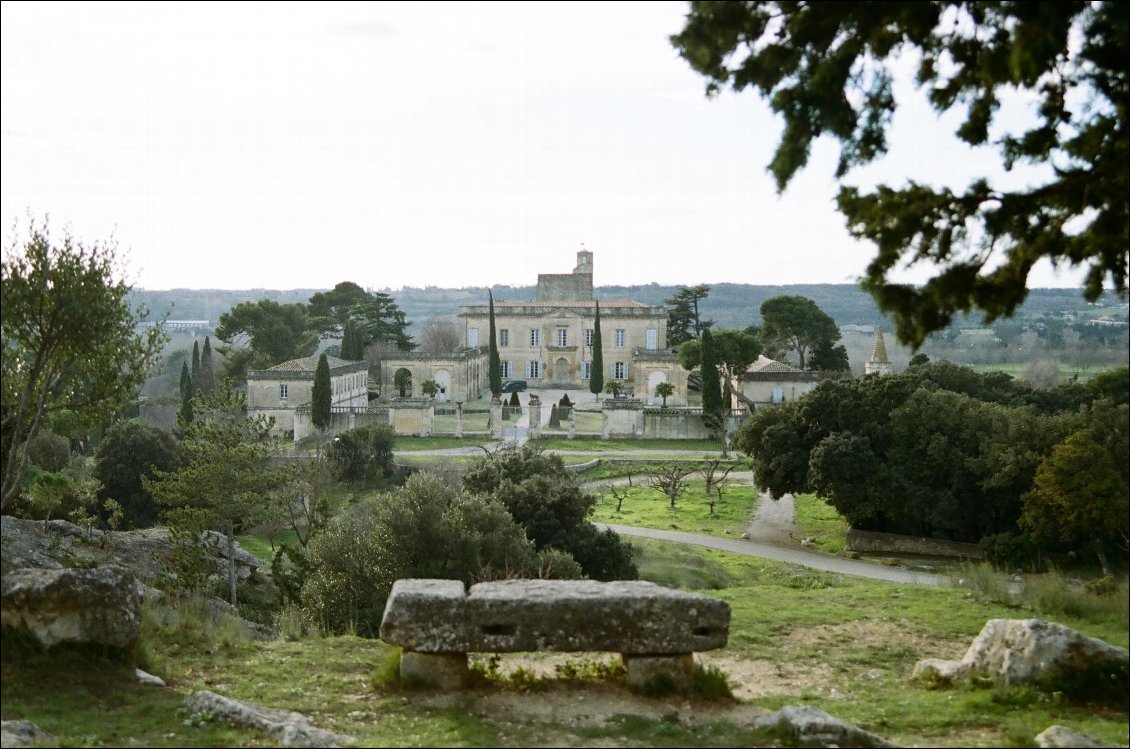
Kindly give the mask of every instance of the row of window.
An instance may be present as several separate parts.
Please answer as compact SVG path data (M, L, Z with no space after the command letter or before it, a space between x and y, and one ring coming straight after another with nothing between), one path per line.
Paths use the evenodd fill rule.
M554 338L554 346L565 347L569 345L568 328L556 328ZM658 330L649 328L646 332L646 348L652 350L658 349ZM626 329L615 329L613 335L614 347L621 348L627 346ZM498 334L498 344L500 348L510 347L510 329L499 329ZM529 347L537 347L541 346L540 329L535 328L529 330ZM478 328L468 328L468 347L478 347ZM584 345L589 347L593 345L594 329L585 329L584 334Z
M539 361L526 361L524 369L524 377L531 379L538 379L544 377L545 365ZM614 362L611 367L611 379L624 380L628 378L628 364L624 362ZM514 370L513 363L509 361L501 361L501 377L505 379L514 377ZM586 380L591 378L591 362L581 362L581 378Z
M357 390L365 386L367 373L354 373L341 378L332 379L332 391L335 396L348 391ZM280 383L279 388L279 399L284 400L288 399L288 384L284 383Z

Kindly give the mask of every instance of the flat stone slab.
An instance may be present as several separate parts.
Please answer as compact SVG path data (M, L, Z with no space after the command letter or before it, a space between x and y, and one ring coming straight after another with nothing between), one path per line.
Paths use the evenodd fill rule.
M395 582L382 619L381 639L414 652L437 653L553 651L558 652L616 652L639 655L675 655L714 649L726 646L731 608L722 600L639 581L594 582L590 581L514 580L476 584L465 595L460 581L407 579Z

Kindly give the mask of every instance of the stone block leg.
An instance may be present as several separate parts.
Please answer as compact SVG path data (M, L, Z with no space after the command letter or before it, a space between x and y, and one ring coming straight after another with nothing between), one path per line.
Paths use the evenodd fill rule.
M466 653L447 653L433 654L404 650L401 655L400 676L402 682L410 684L437 688L445 690L458 690L466 685L468 677L468 661Z
M637 655L621 654L627 670L629 686L639 688L653 687L668 681L677 691L689 691L693 682L694 664L693 653L672 655Z

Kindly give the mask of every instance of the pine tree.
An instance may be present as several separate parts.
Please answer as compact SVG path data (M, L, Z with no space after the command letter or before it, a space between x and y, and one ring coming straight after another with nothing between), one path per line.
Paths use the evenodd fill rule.
M312 392L311 417L313 425L319 430L323 430L330 425L332 400L330 372L327 357L324 353L320 355L315 374Z
M493 296L488 289L489 307L489 385L492 395L496 397L500 395L502 391L500 358L497 344Z
M205 394L211 394L215 389L215 381L214 366L212 352L210 345L210 338L206 336L200 359L200 366L199 379L197 383L198 391Z
M702 361L701 365L702 387L702 399L704 419L709 423L713 420L721 419L723 403L716 360L716 356L713 338L709 328L703 330L702 339Z
M599 301L596 302L593 335L592 370L590 374L590 392L598 396L604 390L603 365L603 355L600 320Z

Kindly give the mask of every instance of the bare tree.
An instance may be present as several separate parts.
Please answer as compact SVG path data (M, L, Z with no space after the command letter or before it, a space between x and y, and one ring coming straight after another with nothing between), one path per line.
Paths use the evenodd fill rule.
M706 499L710 508L710 514L713 514L716 502L720 502L725 482L728 476L739 464L731 463L723 467L723 461L719 459L713 459L707 463L706 467L701 470L706 483L705 491Z
M433 316L424 321L418 338L419 342L419 351L427 353L440 354L449 354L459 347L460 343L459 328L455 321L449 317Z
M608 488L613 498L617 502L616 513L620 513L622 508L622 503L630 495L630 488L626 487L618 487L614 485L609 485Z
M694 472L694 469L671 464L660 468L651 476L650 486L660 490L670 498L670 507L674 508L678 498L686 489L687 477Z

